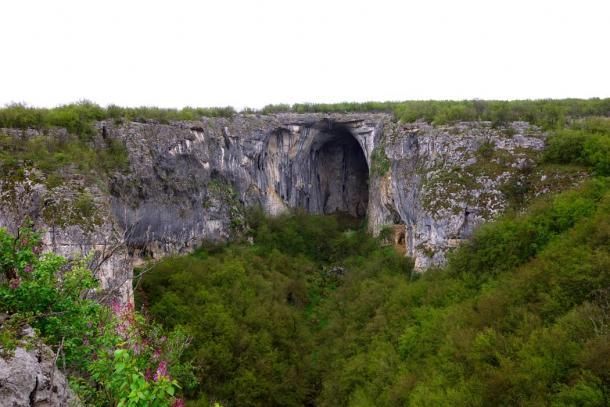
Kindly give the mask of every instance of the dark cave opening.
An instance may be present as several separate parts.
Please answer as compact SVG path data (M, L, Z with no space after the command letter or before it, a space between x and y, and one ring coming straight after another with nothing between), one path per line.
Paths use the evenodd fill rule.
M326 214L335 213L345 213L358 218L364 218L368 207L369 171L366 159L361 146L349 130L343 125L329 123L320 129L314 140L311 150L312 158L313 186L317 193L316 211Z

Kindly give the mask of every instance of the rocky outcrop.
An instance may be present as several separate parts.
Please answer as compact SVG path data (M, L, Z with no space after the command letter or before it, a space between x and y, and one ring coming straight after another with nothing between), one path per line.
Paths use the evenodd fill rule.
M132 297L131 277L132 278L133 259L128 255L123 230L110 211L110 196L95 185L88 185L83 179L75 177L69 184L50 189L42 181L45 175L35 169L24 173L22 177L12 178L12 174L5 174L0 179L0 226L15 234L19 227L30 222L35 229L42 232L43 249L70 258L88 256L89 264L101 283L105 299L118 298L124 301Z
M515 182L534 165L536 153L544 147L544 134L537 128L521 122L516 122L501 128L493 128L491 123L479 122L435 127L423 123L396 125L393 136L387 137L381 145L391 164L390 170L377 181L382 195L382 205L374 208L369 225L374 229L389 223L405 225L404 240L406 254L415 258L415 267L421 269L443 263L447 251L469 237L475 227L503 212L507 206L505 187Z
M534 157L544 146L544 134L536 127L520 121L499 127L483 122L436 126L423 123L401 124L384 113L355 113L351 114L311 114L237 115L231 118L203 118L199 121L163 124L107 121L96 123L97 138L121 140L129 152L130 171L113 175L101 185L90 185L75 179L75 186L49 189L30 178L16 182L1 181L0 226L15 229L26 212L45 232L46 248L69 256L93 252L92 265L98 265L104 287L128 299L131 295L131 267L143 257L157 258L170 253L187 252L205 240L226 240L239 233L243 226L245 208L256 205L273 215L295 208L315 213L345 212L365 219L373 234L390 227L400 251L414 258L419 269L444 262L446 251L468 238L476 226L502 212L508 206L506 189L534 165ZM42 215L49 205L59 205L58 213L70 213L70 205L61 206L62 199L72 202L84 191L91 196L95 205L96 216L88 220L68 215L69 222L54 222Z
M130 245L154 254L187 250L203 239L227 239L239 225L243 207L261 205L269 214L277 214L293 208L301 208L314 213L346 212L356 216L365 216L369 198L368 179L368 164L375 140L390 116L369 114L356 116L286 115L262 116L238 116L232 119L205 119L200 122L182 122L166 125L132 123L118 126L105 123L100 124L110 136L124 140L134 160L131 173L114 181L112 188L114 214L130 232Z
M124 141L134 159L131 173L118 180L113 187L113 211L125 229L133 230L129 244L155 256L188 250L203 239L225 239L230 237L244 206L261 205L269 214L277 214L292 208L301 208L314 213L346 212L355 216L366 217L370 230L377 234L385 226L401 226L393 229L405 234L395 239L403 245L406 254L415 258L417 267L421 269L444 261L446 251L468 237L476 226L502 212L507 204L502 188L524 169L533 165L533 157L544 145L544 135L537 127L518 122L496 129L489 123L461 123L450 126L432 126L426 123L398 124L387 114L365 114L282 114L265 116L241 115L231 119L203 119L199 122L178 122L167 125L132 123L118 125L100 123L107 133Z
M23 334L27 337L12 351L0 349L0 405L7 407L64 407L80 405L79 400L70 389L63 373L55 367L55 355L51 349L35 341L31 328L27 328Z

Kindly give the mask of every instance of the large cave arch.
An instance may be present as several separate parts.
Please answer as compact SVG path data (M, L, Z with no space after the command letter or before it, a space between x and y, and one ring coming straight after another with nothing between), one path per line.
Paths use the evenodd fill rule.
M346 125L329 122L323 122L317 128L310 149L310 165L311 195L315 199L309 202L309 211L327 214L339 212L347 213L354 217L363 218L366 214L368 205L369 185L369 171L367 162L361 146Z

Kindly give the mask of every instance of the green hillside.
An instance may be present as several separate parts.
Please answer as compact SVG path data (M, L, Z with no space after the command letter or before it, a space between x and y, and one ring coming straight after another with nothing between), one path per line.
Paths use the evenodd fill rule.
M359 226L334 218L299 214L271 220L254 219L253 244L244 242L201 249L192 255L160 261L140 282L139 300L154 317L168 328L183 327L194 338L185 358L193 361L201 385L190 396L202 406L215 399L229 405L351 405L355 406L438 405L607 405L610 395L609 295L610 279L610 179L598 176L576 189L537 202L522 212L510 214L478 230L471 242L454 252L445 268L418 275L412 271L411 263L367 235Z
M547 148L536 158L538 167L548 172L577 171L584 179L578 184L553 185L555 193L535 197L537 188L528 188L529 177L504 191L511 209L496 221L480 227L469 241L452 252L445 267L415 273L412 260L399 255L381 236L375 239L365 229L366 221L337 216L318 216L298 212L270 219L251 208L242 237L228 244L207 244L192 253L143 265L134 284L138 311L103 298L95 302L101 291L86 261L42 253L41 234L24 227L15 236L0 228L0 356L5 357L29 340L22 331L27 324L57 353L56 364L68 375L81 400L90 405L182 405L183 395L190 406L208 406L216 401L225 406L490 406L607 406L610 402L610 131L608 98L592 100L420 102L277 106L243 113L388 111L401 121L425 120L439 124L457 120L530 121L548 130ZM95 120L194 120L206 116L228 117L236 113L230 109L174 109L101 107L87 102L43 110L14 104L0 110L0 127L43 129L42 133L26 139L13 130L0 133L0 168L6 186L12 186L35 167L48 188L68 182L76 173L87 183L124 169L128 162L124 146L112 144L96 145L92 137ZM78 196L77 222L92 218L92 197L82 192ZM68 133L48 137L44 128L67 127Z

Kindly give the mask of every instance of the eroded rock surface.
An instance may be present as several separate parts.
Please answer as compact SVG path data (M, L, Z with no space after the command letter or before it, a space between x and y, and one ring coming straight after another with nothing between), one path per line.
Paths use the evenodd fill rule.
M227 240L243 229L245 207L259 205L272 216L297 207L315 213L346 212L366 219L370 230L376 234L386 226L395 231L394 241L406 255L413 256L419 269L443 263L447 250L469 237L475 227L501 213L507 206L506 186L533 167L535 154L544 147L545 137L539 128L520 121L496 128L485 122L435 126L424 123L400 124L384 113L356 113L352 114L302 114L238 115L232 118L203 118L199 121L164 124L107 121L96 123L97 137L120 140L129 151L130 171L111 176L104 185L88 185L76 179L73 185L49 190L31 177L18 182L0 181L0 225L14 230L26 215L35 220L36 226L47 231L44 238L47 249L69 256L92 252L105 288L116 291L123 298L131 298L131 267L146 255L156 258L172 253L188 252L204 240ZM84 191L93 197L96 216L89 222L77 222L68 215L68 222L56 222L42 215L50 205L59 205L59 213L70 213L70 205L60 206L61 201L72 202ZM36 131L22 131L24 138Z
M39 343L34 339L30 327L24 332L27 339L15 349L9 352L2 351L0 358L0 406L7 407L64 407L80 405L79 400L70 389L63 373L55 367L55 355L51 349Z
M502 187L518 174L533 164L535 153L544 147L544 134L536 127L520 122L496 129L489 123L466 123L437 127L424 123L398 124L387 114L283 114L264 116L240 116L230 119L204 119L200 122L181 122L168 125L130 123L123 125L99 124L110 134L125 141L135 162L132 172L114 185L113 208L116 217L123 220L124 228L133 230L132 245L146 247L154 255L187 250L203 239L227 239L239 222L243 206L260 205L270 214L277 214L292 208L302 208L314 213L346 212L355 216L366 217L370 230L376 233L385 226L402 225L405 236L397 238L407 255L415 257L419 269L444 262L446 251L470 235L476 226L502 212L507 205Z
M19 227L30 224L37 230L42 232L42 242L45 251L50 251L69 258L88 256L89 264L101 283L104 293L100 294L106 299L116 298L126 301L133 296L131 283L133 258L129 256L125 244L124 231L110 211L110 195L95 185L88 185L83 179L75 178L68 184L49 189L42 183L43 175L39 170L26 170L23 177L11 178L11 174L4 174L0 179L0 226L16 234ZM84 212L78 208L80 203L85 196L87 208Z

